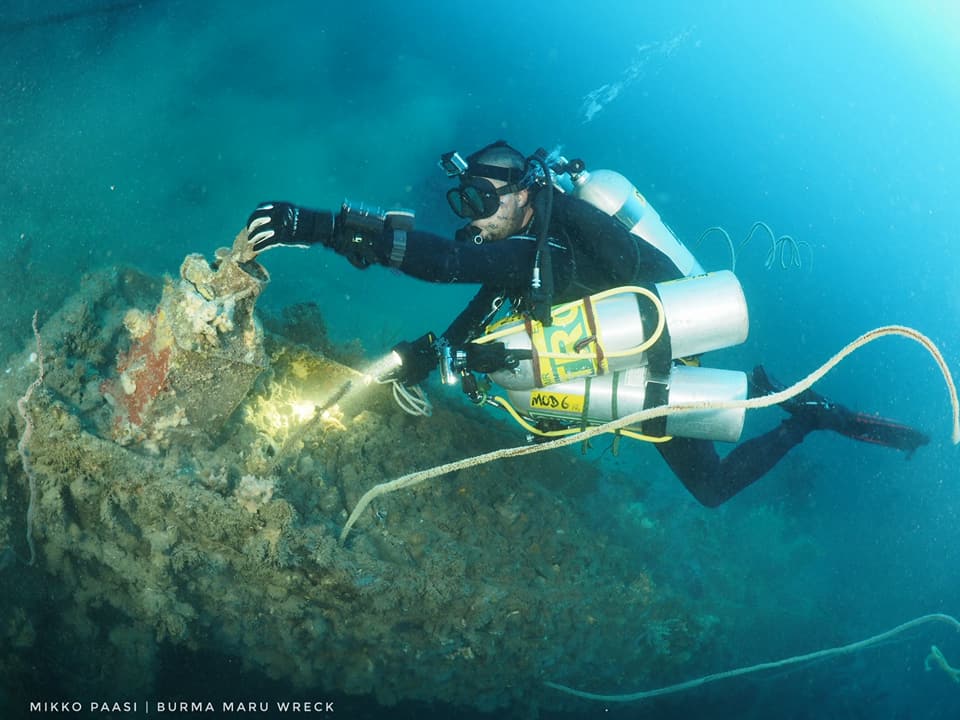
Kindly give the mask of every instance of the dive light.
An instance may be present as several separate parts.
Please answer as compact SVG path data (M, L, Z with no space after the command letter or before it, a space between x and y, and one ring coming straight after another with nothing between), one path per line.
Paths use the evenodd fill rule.
M402 366L402 359L400 355L396 350L392 350L369 366L364 374L364 380L365 384L369 384L373 382L385 382L391 379Z

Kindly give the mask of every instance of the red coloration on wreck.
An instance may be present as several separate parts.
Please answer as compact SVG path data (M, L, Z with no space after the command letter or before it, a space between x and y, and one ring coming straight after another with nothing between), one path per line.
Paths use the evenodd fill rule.
M117 365L118 377L103 383L101 387L103 392L113 397L116 411L115 424L120 425L125 419L135 426L142 425L144 412L155 397L167 388L167 381L172 345L158 343L156 333L156 316L151 316L149 332L134 341L129 350L118 357ZM134 387L133 392L127 393L125 385Z

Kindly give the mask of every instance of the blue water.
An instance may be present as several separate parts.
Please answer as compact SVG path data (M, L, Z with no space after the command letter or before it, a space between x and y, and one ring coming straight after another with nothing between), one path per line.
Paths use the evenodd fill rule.
M23 251L33 292L5 286L4 338L26 340L33 307L56 308L83 270L125 262L155 273L173 272L186 252L208 252L230 241L259 200L283 199L318 208L336 207L344 199L416 209L419 226L446 233L457 226L442 197L448 183L434 163L439 153L456 147L468 151L501 137L525 151L562 145L567 154L628 174L682 239L691 245L708 226L723 225L738 242L756 219L802 242L803 267L765 269L766 246L757 237L737 261L751 309L751 337L744 346L715 355L713 364L748 369L761 360L782 380L798 380L866 329L896 323L914 326L936 341L954 370L960 369L957 229L960 225L960 40L960 8L949 2L602 2L351 3L273 2L6 2L0 8L0 232L4 247ZM950 409L942 377L928 355L904 339L886 339L858 353L823 380L819 388L851 406L908 421L929 432L933 440L907 463L899 454L821 434L809 438L780 468L721 510L701 512L647 448L628 448L607 466L632 472L643 462L659 481L651 502L731 526L765 503L780 506L826 551L786 588L757 585L757 626L773 635L743 639L750 652L731 648L730 659L758 661L856 640L927 612L960 613L957 450L950 443ZM946 718L960 715L960 688L941 673L923 673L923 658L932 643L960 665L960 637L933 626L876 649L761 679L743 679L664 701L611 710L619 717ZM430 329L442 330L472 294L472 288L429 286L376 267L362 274L328 251L271 252L272 285L262 302L277 308L307 299L320 304L336 341L358 339L371 354ZM738 542L732 531L728 561L763 567L763 544ZM707 269L730 267L726 246L714 235L695 251ZM817 627L792 623L790 597L823 608ZM748 418L747 435L771 426L779 416L759 413ZM584 706L584 717L600 716L608 708Z

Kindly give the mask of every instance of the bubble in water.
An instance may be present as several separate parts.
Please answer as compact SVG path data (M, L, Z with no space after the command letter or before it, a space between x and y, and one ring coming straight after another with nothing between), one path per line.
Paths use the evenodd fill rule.
M584 123L590 122L594 117L627 88L650 73L658 71L657 61L667 58L683 45L692 31L688 30L669 40L640 45L636 47L633 59L624 69L619 79L614 82L601 85L585 95L581 107L581 113Z

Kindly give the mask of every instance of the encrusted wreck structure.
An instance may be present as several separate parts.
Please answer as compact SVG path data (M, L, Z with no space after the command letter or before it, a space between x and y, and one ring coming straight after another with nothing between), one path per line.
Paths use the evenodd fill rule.
M413 418L401 412L381 385L363 386L332 407L328 398L357 374L329 344L319 314L308 306L262 321L254 306L268 279L241 236L210 263L195 254L185 259L178 279L159 282L127 267L87 275L76 294L40 326L46 378L26 404L33 431L26 449L35 479L32 532L37 560L25 565L30 482L18 444L24 428L15 406L37 374L36 349L30 342L0 377L0 432L5 447L0 495L0 536L5 584L17 578L23 591L3 595L0 628L0 701L14 702L18 688L53 683L63 694L90 697L121 685L125 696L147 698L154 691L163 647L240 659L242 666L306 692L370 694L383 704L415 699L481 709L512 708L525 714L578 702L545 687L544 680L582 680L605 687L662 682L698 670L697 657L721 637L716 619L658 573L656 559L670 520L647 517L645 541L629 547L617 543L585 517L583 499L599 478L595 466L566 451L474 468L375 500L344 545L336 540L349 511L366 490L385 479L519 441L476 409L440 402L431 418Z

